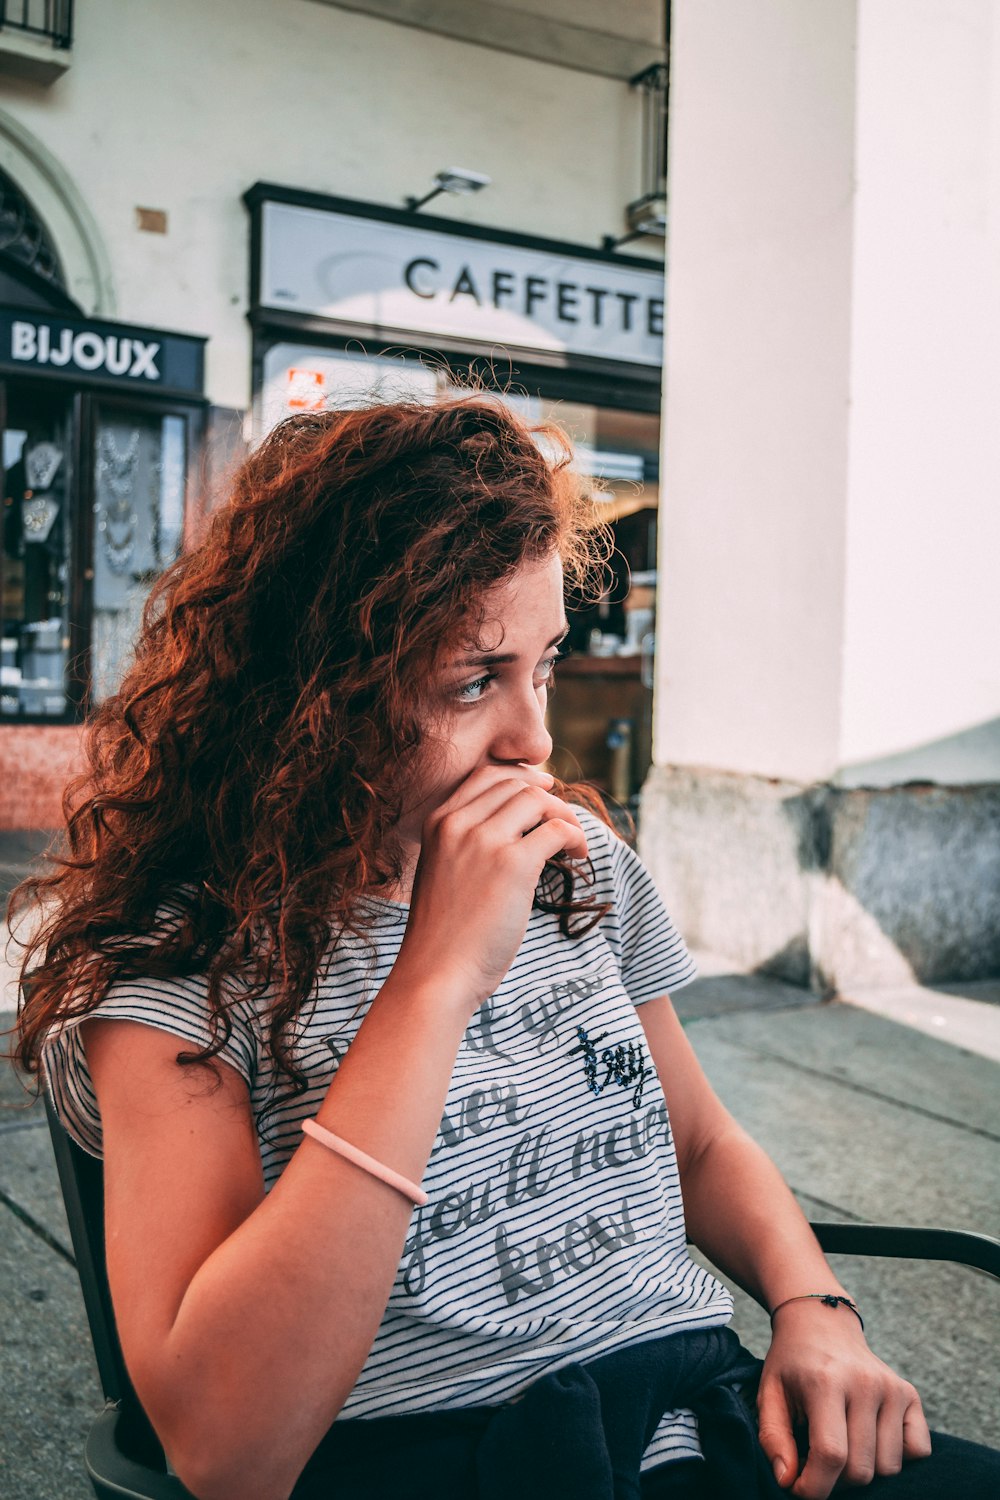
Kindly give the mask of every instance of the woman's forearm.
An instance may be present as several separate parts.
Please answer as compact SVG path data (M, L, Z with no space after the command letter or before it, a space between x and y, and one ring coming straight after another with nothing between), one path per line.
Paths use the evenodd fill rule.
M194 1274L158 1355L149 1404L175 1468L200 1500L275 1500L289 1492L302 1467L349 1395L374 1342L403 1250L413 1207L400 1193L318 1143L305 1138L271 1192ZM466 1024L460 1006L445 1003L432 987L409 989L402 979L390 978L370 1008L316 1116L320 1123L403 1175L419 1183L438 1131L456 1055Z
M766 1153L738 1126L731 1125L711 1138L684 1174L683 1187L687 1235L717 1267L770 1310L786 1298L809 1292L844 1291L828 1264L810 1226L778 1170Z

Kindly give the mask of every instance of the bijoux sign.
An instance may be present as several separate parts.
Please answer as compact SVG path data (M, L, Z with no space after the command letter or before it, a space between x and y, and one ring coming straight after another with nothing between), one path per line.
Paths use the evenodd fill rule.
M68 377L80 381L157 390L180 395L202 395L204 339L127 325L62 318L23 309L0 308L0 370Z
M109 375L160 381L160 371L156 363L161 343L111 335L101 335L91 330L84 330L74 335L71 329L65 327L58 331L58 342L53 336L53 329L47 324L34 325L23 320L16 320L12 323L10 356L13 361L50 364L56 367L72 366L79 372L92 373L103 368Z
M276 201L257 188L260 199L260 278L258 306L388 335L419 335L432 344L435 337L493 347L597 358L657 367L662 363L663 271L656 263L647 268L599 255L589 256L554 243L519 244L350 212Z

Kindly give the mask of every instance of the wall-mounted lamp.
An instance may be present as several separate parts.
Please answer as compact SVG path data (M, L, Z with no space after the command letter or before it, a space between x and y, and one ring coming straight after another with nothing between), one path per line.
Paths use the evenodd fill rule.
M614 251L622 245L642 236L665 237L667 225L667 208L665 195L656 193L647 195L627 205L626 218L630 232L620 237L607 235L603 237L602 248L606 251Z
M667 223L666 179L667 118L669 75L667 63L656 63L630 79L630 88L640 90L643 96L643 195L627 205L625 216L629 231L621 237L607 235L602 238L602 250L612 251L641 236L665 236Z
M435 173L435 187L423 197L417 198L410 196L405 199L406 207L414 212L420 209L435 197L444 192L455 195L468 195L478 192L491 185L492 180L488 175L458 168L449 168Z

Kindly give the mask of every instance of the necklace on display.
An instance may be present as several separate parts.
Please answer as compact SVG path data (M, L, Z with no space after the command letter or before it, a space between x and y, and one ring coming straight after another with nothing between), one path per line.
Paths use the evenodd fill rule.
M25 472L29 488L34 491L43 491L49 489L63 458L62 450L54 443L46 441L36 444L25 452Z
M43 543L47 540L59 510L58 503L45 496L35 496L22 502L22 522L25 542Z
M96 470L98 484L108 498L96 500L94 508L104 556L110 571L121 576L127 571L134 555L138 518L132 503L140 439L138 430L133 431L124 452L118 448L110 431L104 430L99 434Z

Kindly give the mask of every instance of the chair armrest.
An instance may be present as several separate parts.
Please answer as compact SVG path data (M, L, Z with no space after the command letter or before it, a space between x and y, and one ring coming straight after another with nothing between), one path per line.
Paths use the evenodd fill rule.
M850 1222L813 1222L812 1227L824 1252L870 1256L949 1261L979 1269L1000 1279L1000 1240L977 1232L926 1227L892 1226Z

